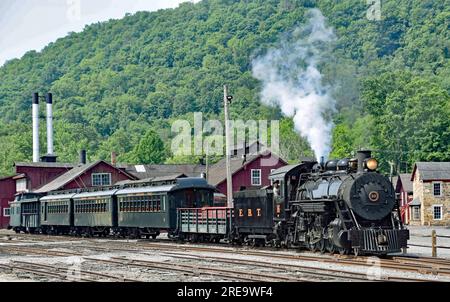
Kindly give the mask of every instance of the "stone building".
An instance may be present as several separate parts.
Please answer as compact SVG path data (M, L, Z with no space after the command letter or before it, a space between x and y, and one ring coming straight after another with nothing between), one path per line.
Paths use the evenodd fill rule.
M411 178L413 182L413 201L409 204L411 211L411 216L410 225L425 225L450 226L450 162L417 162L414 167Z

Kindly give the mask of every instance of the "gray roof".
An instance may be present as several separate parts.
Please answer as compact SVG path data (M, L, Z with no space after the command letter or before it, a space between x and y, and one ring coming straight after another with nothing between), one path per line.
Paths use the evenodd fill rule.
M404 191L407 192L413 192L413 183L411 180L411 174L400 174L399 177L403 186Z
M412 177L414 177L414 172L419 169L420 180L439 180L450 179L450 162L416 162L414 170Z
M81 175L85 172L93 167L99 163L100 161L95 162L82 165L81 165L72 169L58 177L52 181L46 184L40 188L34 191L37 193L43 193L58 190L62 188L63 186L72 181Z
M204 170L205 172L206 166L198 164L167 164L169 165L161 164L156 164L152 165L125 165L120 167L125 169L126 172L135 176L139 179L152 179L150 178L169 176L183 174L189 177L199 177Z
M396 188L398 180L398 176L393 176L392 179L392 184L394 188Z
M20 166L21 167L29 167L48 168L68 168L70 169L76 166L76 164L70 163L49 162L48 162L15 162L14 165L16 167Z
M110 164L104 161L100 160L94 162L78 166L61 175L52 181L43 186L35 191L35 193L42 193L59 190L65 185L76 179L83 174L100 163L103 162L110 166ZM123 173L130 177L134 177L131 175L126 171L118 169ZM80 188L85 187L84 183L79 184Z
M218 162L210 167L209 170L208 182L216 186L225 180L226 180L226 159L223 159ZM243 158L236 157L232 157L230 161L231 171L232 175L238 171L248 164L259 158L262 154L258 155L248 155L246 158L245 163Z

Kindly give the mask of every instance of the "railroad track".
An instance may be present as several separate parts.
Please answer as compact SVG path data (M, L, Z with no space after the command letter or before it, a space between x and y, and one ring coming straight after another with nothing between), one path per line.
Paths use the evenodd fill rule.
M58 280L63 281L72 281L79 282L83 281L88 282L114 281L127 282L142 282L139 280L128 278L121 276L102 273L86 270L81 268L74 271L69 267L57 267L54 265L50 265L21 261L14 261L9 262L8 264L0 264L0 269L12 272L22 272ZM69 274L70 270L74 272L74 274Z
M361 257L334 255L335 256L323 255L295 255L286 253L282 251L273 252L265 250L246 249L245 247L237 247L197 246L189 244L179 244L170 242L160 243L149 241L134 240L129 242L122 240L104 240L83 239L83 242L77 242L65 248L95 250L103 252L126 252L148 254L145 250L149 248L163 251L176 252L182 251L187 252L208 252L249 256L268 257L273 262L274 259L318 262L330 264L334 264L349 265L361 267L370 267L374 265L368 262L369 257ZM396 256L389 259L379 259L377 260L381 268L388 269L398 272L405 272L416 273L424 275L429 275L450 276L450 260L429 258L416 258L410 257ZM9 251L15 253L41 254L64 257L69 256L83 256L86 255L78 252L69 252L19 246L12 247L3 245L0 250ZM323 273L322 277L327 278L325 270L338 274L344 275L350 280L368 280L365 274L352 274L347 271L335 271L328 269L319 269L313 268L318 276ZM395 281L425 281L425 279L414 279L384 276L384 280ZM306 267L296 266L297 270L304 269L304 275L310 275ZM235 259L221 259L232 264L230 261L239 261ZM86 241L91 244L87 245L78 244ZM265 263L267 269L273 263ZM30 236L42 238L41 236L31 235L27 235ZM68 237L59 237L66 239ZM207 260L207 257L201 256ZM257 262L252 264L256 266ZM332 276L336 279L336 275ZM240 264L236 262L233 264Z
M151 261L118 257L114 257L109 260L92 258L83 258L86 260L124 266L132 266L142 268L170 271L178 271L188 275L197 276L201 276L201 275L218 277L222 279L237 281L235 280L248 281L271 282L277 281L280 282L310 282L315 280L310 278L286 276L265 272L243 271L232 268L221 268L206 266L169 262Z

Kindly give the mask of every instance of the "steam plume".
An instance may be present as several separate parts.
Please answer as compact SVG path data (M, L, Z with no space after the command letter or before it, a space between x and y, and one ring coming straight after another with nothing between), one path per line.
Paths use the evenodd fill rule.
M282 113L293 118L296 130L306 138L318 159L323 155L326 159L330 153L332 122L326 119L326 114L334 110L335 101L330 95L330 88L322 84L322 76L317 66L323 61L323 55L335 39L332 28L326 26L324 15L317 9L313 9L306 12L309 18L306 24L296 29L282 38L277 47L268 50L266 54L253 60L253 76L261 81L263 85L261 96L263 103L280 106Z

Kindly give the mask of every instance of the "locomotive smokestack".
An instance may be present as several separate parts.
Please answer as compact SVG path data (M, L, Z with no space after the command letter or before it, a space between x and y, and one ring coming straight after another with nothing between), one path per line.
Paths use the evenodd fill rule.
M366 159L371 158L371 151L369 150L361 150L357 152L356 156L358 163L358 172L363 172L364 170L364 163Z
M32 128L33 142L33 162L39 162L39 156L40 151L39 142L39 97L38 93L34 93L33 95L32 110L32 124L33 130Z
M53 132L53 117L52 104L53 102L51 93L48 93L46 99L46 109L47 117L46 115L47 125L47 154L51 155L54 153Z
M323 170L325 167L325 160L324 156L321 156L320 161L320 165Z

